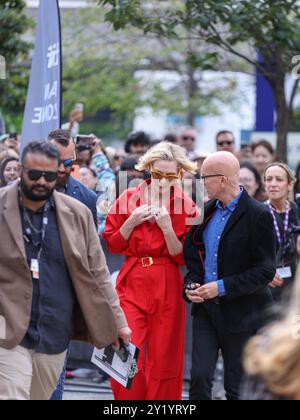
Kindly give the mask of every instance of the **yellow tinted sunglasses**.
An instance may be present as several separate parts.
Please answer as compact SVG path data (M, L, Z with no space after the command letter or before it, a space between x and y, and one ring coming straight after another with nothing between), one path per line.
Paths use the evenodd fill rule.
M180 170L178 174L163 173L163 172L156 170L155 171L152 167L150 171L153 179L160 180L165 179L169 181L182 180L184 172L183 169Z

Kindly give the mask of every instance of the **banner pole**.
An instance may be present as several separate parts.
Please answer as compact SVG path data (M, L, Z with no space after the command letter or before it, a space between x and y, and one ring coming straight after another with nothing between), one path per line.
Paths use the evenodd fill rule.
M60 9L59 4L59 0L56 0L57 4L58 17L59 27L59 34L60 54L60 94L59 113L59 127L63 126L62 125L62 81L63 63L62 44L62 39L61 20Z

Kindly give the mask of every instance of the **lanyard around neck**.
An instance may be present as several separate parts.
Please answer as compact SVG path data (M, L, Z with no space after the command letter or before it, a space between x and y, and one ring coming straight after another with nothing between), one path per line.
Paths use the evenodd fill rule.
M282 238L278 224L273 208L270 202L269 203L269 208L272 215L275 229L278 242L281 247L282 251L282 255L284 255L287 249L287 235L289 227L289 220L290 208L289 201L286 201L285 213L284 226L283 238Z
M51 202L49 201L45 204L43 214L42 226L42 230L40 231L36 229L30 219L28 212L23 203L22 195L20 193L20 203L22 207L24 216L25 231L24 238L27 242L29 242L28 235L32 240L32 229L36 233L41 234L41 240L37 258L39 260L41 257L42 252L46 234L47 227L49 223L49 219L51 206Z

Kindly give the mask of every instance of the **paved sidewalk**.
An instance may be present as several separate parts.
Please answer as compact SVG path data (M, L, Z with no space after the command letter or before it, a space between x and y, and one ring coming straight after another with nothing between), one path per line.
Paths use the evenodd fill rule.
M90 379L75 379L71 380L67 380L66 383L64 396L64 400L85 400L94 401L113 400L113 395L110 386L109 382L105 382L101 384L97 384L93 383ZM220 400L224 399L224 393L223 386L221 382L221 378L219 377L215 384L214 391L214 400ZM184 386L183 396L183 400L188 400L188 383L185 383Z

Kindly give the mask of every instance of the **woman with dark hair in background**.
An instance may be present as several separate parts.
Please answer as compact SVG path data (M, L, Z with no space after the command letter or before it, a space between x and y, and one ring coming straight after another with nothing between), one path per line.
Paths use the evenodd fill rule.
M253 158L254 164L257 169L261 175L262 177L264 174L264 172L267 166L275 161L276 154L274 149L271 143L266 140L259 140L252 145Z
M129 155L136 155L141 156L145 154L150 147L151 145L151 140L149 136L144 132L143 131L140 131L136 132L130 133L126 141L125 148L125 152Z
M250 196L257 200L257 201L264 202L266 201L268 197L265 191L261 176L259 172L256 168L251 162L247 161L243 161L241 164L240 177L240 184L244 186Z
M19 178L20 172L20 167L18 159L15 157L8 157L2 161L0 168L0 188L6 187L7 186L11 184Z

